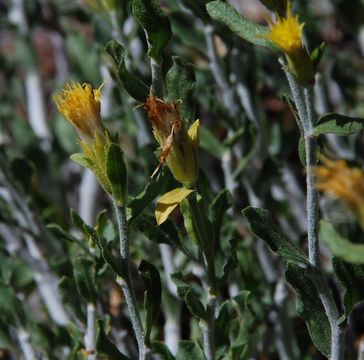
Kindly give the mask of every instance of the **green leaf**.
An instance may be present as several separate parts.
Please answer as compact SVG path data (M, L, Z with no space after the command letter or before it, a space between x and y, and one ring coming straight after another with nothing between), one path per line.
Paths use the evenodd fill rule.
M177 288L177 293L179 297L184 299L186 295L191 289L190 285L186 282L183 276L182 272L178 271L170 275L171 276L171 280L173 281Z
M296 306L297 313L304 318L311 338L314 344L320 352L328 358L330 358L331 344L331 331L330 324L319 296L316 288L309 277L302 271L302 268L292 263L289 263L286 272L286 279L293 287L297 295Z
M168 101L175 102L181 100L180 110L181 118L185 121L186 125L190 125L195 119L195 107L192 100L192 95L194 91L196 82L195 73L192 65L183 63L180 57L176 56L172 57L173 62L173 66L169 70L166 76L167 87L168 93Z
M103 237L99 236L98 232L94 229L86 224L84 224L84 228L91 238L96 244L98 246L105 261L115 273L118 276L125 279L127 271L127 265L125 260L117 258L113 255L108 247L108 245Z
M16 327L26 327L27 320L23 305L17 297L13 289L9 286L1 282L0 283L0 316L8 323Z
M360 301L364 300L364 265L360 265L352 264L345 262L341 259L334 257L332 261L333 267L335 273L342 285L344 289L344 298L345 312L343 320L346 320L350 316L353 306Z
M148 262L144 260L141 261L138 271L143 280L145 288L144 297L144 308L146 313L145 326L145 344L150 348L150 336L152 328L153 323L158 316L161 302L161 296L162 292L160 276L158 271L155 266Z
M334 113L328 113L320 118L317 124L314 129L314 135L329 134L334 134L343 136L352 134L356 133L360 131L364 128L364 119L350 117Z
M112 195L118 204L118 205L122 205L126 203L127 199L127 171L126 166L124 160L124 156L122 151L119 145L113 143L109 145L107 152L106 169L107 177L110 183L111 187Z
M131 201L128 207L130 210L130 214L128 220L131 224L143 211L146 207L152 203L154 199L164 192L165 186L171 183L172 177L171 173L166 171L162 171L159 176L152 179L146 185L144 190Z
M284 234L274 220L272 214L268 210L252 207L248 207L243 210L244 217L246 217L250 225L251 233L265 241L270 246L272 250L287 260L291 261L300 266L305 268L309 263L308 259L303 251Z
M240 37L245 40L255 45L267 47L271 49L276 51L277 47L268 39L266 37L269 32L269 28L265 26L260 25L241 15L236 9L224 2L218 0L210 2L206 5L207 11L212 18L224 24L232 31Z
M161 8L156 0L132 0L132 12L134 16L143 28L146 34L148 46L148 55L157 60L160 56L162 51L172 36L171 24L167 16L163 14Z
M80 294L86 301L88 303L96 304L97 298L97 293L95 281L95 267L93 262L89 259L79 256L74 260L73 267L73 273L75 278L78 291Z
M226 300L221 306L219 314L216 320L215 327L215 331L218 336L216 339L217 344L223 345L225 343L231 343L229 338L231 333L231 321L236 319L238 317L238 313L233 305L231 300Z
M118 78L124 87L127 92L135 99L144 103L149 93L148 87L140 80L128 71L125 64L125 50L116 40L112 40L107 43L105 47L105 51L111 56L116 66Z
M338 257L349 263L356 264L364 264L364 244L355 244L344 238L337 232L333 225L325 221L320 221L320 237L330 249L334 256Z
M222 273L219 279L218 280L218 284L220 285L224 284L227 280L230 273L233 270L237 267L238 263L238 261L236 251L237 246L238 242L237 239L234 239L230 240L230 252L224 265ZM216 272L218 272L218 269L216 269Z
M156 221L154 216L147 214L145 214L134 221L133 225L146 236L149 240L159 244L159 243L163 243L179 247L180 249L181 245L180 236L176 227L171 220L167 220L159 226L156 225Z
M206 320L207 314L206 316L206 311L202 303L198 298L192 291L193 290L189 290L185 295L184 299L188 308L192 315L199 319L202 319Z
M223 189L218 193L209 207L209 210L211 222L214 228L215 238L218 243L220 236L220 231L224 215L233 204L233 199L231 194L228 189Z
M325 43L323 42L317 47L316 47L310 55L310 58L315 71L316 72L320 62L325 49Z
M223 145L222 144L209 129L204 127L200 127L199 132L200 130L200 145L202 149L203 149L211 155L219 159L221 158L225 150Z
M187 340L180 340L178 344L178 352L176 356L176 360L204 360L204 356L202 351L201 349L195 342Z
M120 352L114 343L111 342L105 332L104 326L105 328L104 320L99 319L97 322L96 348L98 359L113 360L129 360L129 358Z
M152 342L153 348L153 352L159 355L160 359L161 360L175 360L175 358L168 348L163 342L159 341L154 341Z
M79 243L79 240L70 233L57 224L51 223L52 224L48 224L47 227L57 238L59 238L72 242Z
M85 229L84 227L85 223L78 213L77 212L77 211L71 208L70 211L70 215L72 222L83 234L86 238L89 236L89 235Z
M304 137L302 134L299 139L298 146L298 153L300 161L303 166L306 166L306 150Z
M75 153L70 156L70 160L71 160L77 164L85 168L89 168L93 165L92 164L91 160L84 156L84 154L80 153Z
M13 342L12 337L11 339L9 324L5 322L0 320L0 349L8 350L11 351L15 352L16 350L16 346ZM170 359L165 359L168 360Z
M82 310L80 300L78 296L74 296L77 294L77 287L73 279L63 276L58 284L58 290L62 303L80 320L84 323L86 323L86 319L85 315Z

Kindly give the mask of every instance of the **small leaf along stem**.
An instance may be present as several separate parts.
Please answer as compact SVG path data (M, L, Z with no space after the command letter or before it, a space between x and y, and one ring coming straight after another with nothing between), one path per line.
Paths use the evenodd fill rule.
M117 219L120 245L120 254L125 267L125 278L117 277L117 283L121 286L129 312L132 325L137 341L139 353L139 360L146 360L150 359L151 354L149 349L145 346L144 337L144 331L137 307L136 302L136 298L134 290L134 285L130 273L130 263L129 242L127 224L126 210L124 205L118 206L114 200L112 199Z
M344 360L344 332L338 324L339 316L339 311L333 297L332 292L322 272L319 260L318 215L318 194L315 185L315 181L313 168L317 162L317 142L313 131L315 123L315 113L313 105L313 92L312 87L303 87L298 85L295 79L289 71L284 61L280 59L290 87L293 98L297 108L299 120L302 126L305 146L306 162L306 176L307 196L306 200L308 244L308 254L310 263L310 267L308 273L317 289L326 314L329 320L331 329L331 360Z

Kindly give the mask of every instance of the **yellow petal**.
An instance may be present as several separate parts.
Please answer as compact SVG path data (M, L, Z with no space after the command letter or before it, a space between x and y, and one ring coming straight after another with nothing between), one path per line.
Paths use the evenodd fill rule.
M186 198L189 194L193 192L194 190L187 189L183 188L177 188L163 195L159 200L156 207L155 214L156 220L158 225L159 225L166 221L168 217L171 213L179 204L182 200Z
M199 130L200 122L198 118L190 127L188 131L188 135L191 140L192 144L195 149L197 149L199 145Z

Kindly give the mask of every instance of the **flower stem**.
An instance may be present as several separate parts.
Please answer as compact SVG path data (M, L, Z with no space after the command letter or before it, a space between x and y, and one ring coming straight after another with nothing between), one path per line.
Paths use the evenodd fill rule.
M206 321L202 321L200 322L203 334L203 349L206 360L215 360L215 321L216 299L217 290L216 285L216 281L215 266L213 250L213 238L210 237L206 222L203 216L202 210L196 198L196 191L187 198L188 202L195 226L196 236L199 240L199 244L203 253L203 255L207 280L207 290Z
M86 332L84 336L85 347L86 349L87 355L86 359L89 360L95 360L96 358L95 352L96 332L96 311L95 304L91 303L87 303L87 325Z
M144 339L144 332L139 314L137 308L133 282L130 273L130 265L129 242L127 224L126 210L124 205L118 206L114 200L113 203L116 213L119 233L120 249L120 254L126 268L125 271L125 278L117 277L117 283L121 286L129 312L131 321L138 345L139 355L139 360L146 360L150 358L150 350L145 346Z
M283 60L280 60L287 77L294 101L296 105L300 122L302 126L306 153L306 171L307 201L306 205L307 217L308 249L308 253L311 266L308 272L317 290L330 324L331 330L331 360L344 360L344 332L338 324L339 315L339 311L334 300L332 292L323 275L319 260L318 215L318 194L315 188L315 181L313 169L317 161L317 143L313 131L315 123L315 112L313 106L313 93L312 88L304 88L298 85L296 81L287 68Z

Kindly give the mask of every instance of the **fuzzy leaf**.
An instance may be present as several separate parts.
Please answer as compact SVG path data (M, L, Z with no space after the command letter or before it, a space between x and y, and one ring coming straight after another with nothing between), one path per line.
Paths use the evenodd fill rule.
M106 169L107 177L110 183L113 197L117 202L120 205L125 203L127 199L127 171L126 166L124 160L124 156L122 151L119 145L111 143L107 151Z
M304 252L284 234L274 220L272 214L268 210L252 207L248 207L243 210L244 217L246 217L250 225L251 233L265 241L270 246L272 250L287 260L291 261L302 267L307 267L309 262Z
M138 271L143 280L145 288L144 297L144 308L146 313L145 324L145 343L149 348L151 345L150 340L150 336L152 328L153 323L158 316L161 303L161 298L162 292L161 281L159 273L155 266L148 262L144 260L141 261Z
M180 340L178 346L178 352L176 356L176 360L204 360L204 356L202 351L201 349L195 342L187 340Z
M173 65L169 70L166 77L167 86L168 94L168 101L175 102L181 100L180 111L181 116L188 126L195 118L195 108L192 99L192 95L194 91L196 82L195 73L192 65L183 63L180 57L175 56L172 57L173 61Z
M271 41L265 37L269 32L269 28L265 26L260 25L241 15L236 9L224 2L218 0L210 2L206 5L208 13L213 19L223 23L232 31L240 37L245 40L255 45L267 47L273 50L278 50Z
M130 202L129 207L130 211L130 215L128 219L129 223L132 223L143 211L146 207L152 203L155 198L163 192L166 185L170 183L172 178L171 173L166 171L162 171L159 176L152 179L148 182L143 191L139 194Z
M333 134L340 135L344 136L356 133L360 131L364 128L364 119L350 117L334 113L328 113L320 118L317 124L314 129L314 135L329 134Z
M96 348L98 359L117 360L129 360L129 358L120 352L114 343L111 342L106 334L104 329L105 325L103 320L97 320L97 327L96 344Z
M313 342L319 351L328 358L330 358L331 340L331 335L330 324L315 286L314 285L309 277L303 272L301 267L289 262L286 272L286 279L293 287L297 295L296 306L297 313L305 319L308 331Z
M192 315L193 315L197 318L206 320L206 311L202 303L199 299L192 291L193 290L189 290L185 295L184 299L188 308Z
M75 259L73 266L73 272L76 282L78 291L83 298L89 303L95 304L97 299L97 293L95 281L95 270L93 261L89 259L80 256Z
M125 64L125 50L116 40L112 40L107 43L105 47L105 51L111 56L116 66L118 78L124 87L127 92L135 99L139 101L144 102L149 94L149 90L147 86L140 80L128 71Z
M162 51L172 36L171 24L167 16L163 14L161 8L156 0L132 0L132 12L134 16L143 28L146 34L148 46L148 55L153 58L158 59Z

